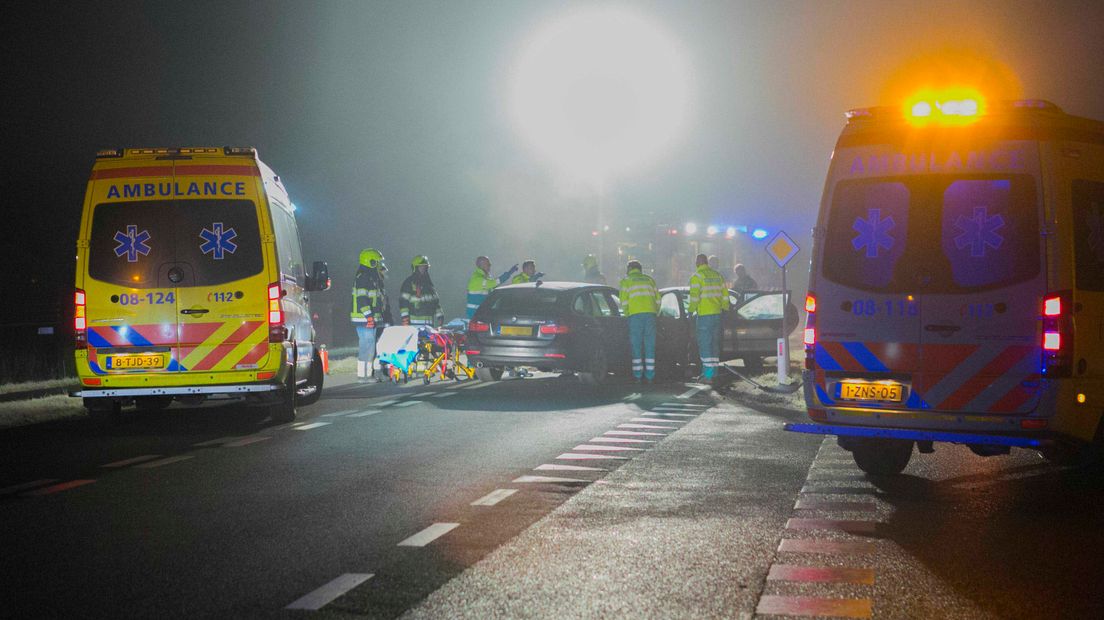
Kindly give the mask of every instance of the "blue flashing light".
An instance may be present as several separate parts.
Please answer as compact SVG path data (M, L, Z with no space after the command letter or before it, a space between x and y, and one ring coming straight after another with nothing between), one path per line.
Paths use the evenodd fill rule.
M783 426L785 431L814 434L821 434L920 441L935 441L961 444L996 445L1025 448L1038 448L1049 443L1047 440L1018 436L989 435L973 433L964 433L886 428L876 428L855 426L806 423L788 423Z
M769 234L767 230L761 228L757 228L752 231L751 235L754 239L761 240L766 238Z

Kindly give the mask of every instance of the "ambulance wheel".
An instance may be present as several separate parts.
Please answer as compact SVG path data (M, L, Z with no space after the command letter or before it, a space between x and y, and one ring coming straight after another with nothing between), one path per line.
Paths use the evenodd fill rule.
M486 366L482 367L476 368L476 376L479 380L488 382L501 380L503 372L503 368L499 367L493 367Z
M278 401L268 406L268 413L272 420L277 423L286 423L294 421L297 415L296 407L297 403L297 394L294 367L293 365L287 382L283 390L277 393Z
M301 406L307 406L312 405L320 399L322 392L324 380L324 374L320 355L316 354L312 362L308 383L302 388L303 394L298 396L297 404Z
M890 476L900 474L905 468L910 460L913 447L913 441L885 439L887 440L869 440L855 443L851 449L852 455L858 467L864 472L873 476Z
M158 411L163 410L170 406L173 400L173 396L149 396L145 397L136 397L135 402L136 408L142 411Z
M103 399L91 399L85 398L84 404L91 419L95 425L102 427L109 427L119 423L122 418L122 404L118 401Z

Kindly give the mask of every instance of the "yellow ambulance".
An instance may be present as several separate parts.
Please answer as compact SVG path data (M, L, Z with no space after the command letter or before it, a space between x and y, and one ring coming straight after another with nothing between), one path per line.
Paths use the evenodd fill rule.
M788 430L836 435L862 470L874 474L895 474L906 466L914 449L927 454L938 441L964 444L981 457L1007 453L1011 447L1035 449L1054 461L1068 462L1104 448L1104 176L1104 123L1064 113L1056 104L1040 100L987 102L980 94L961 91L920 95L902 106L851 110L833 153L816 227L806 310L804 389L810 423L787 425Z
M309 293L330 287L326 264L318 261L306 272L293 207L279 176L260 160L252 147L116 149L98 152L86 192L76 252L75 311L76 369L82 387L77 393L93 417L107 422L118 417L122 406L133 403L141 409L163 409L175 399L194 404L213 397L235 397L268 407L274 420L294 420L297 405L310 405L320 397L323 385L322 352L316 342L309 307Z

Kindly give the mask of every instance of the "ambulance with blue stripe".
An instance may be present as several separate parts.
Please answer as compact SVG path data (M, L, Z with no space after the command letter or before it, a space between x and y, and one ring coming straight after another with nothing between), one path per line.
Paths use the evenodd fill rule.
M147 410L168 406L175 398L192 404L214 397L237 397L268 406L274 419L293 420L297 405L309 405L320 397L323 383L322 352L316 344L307 294L330 286L325 263L318 262L306 273L292 203L279 176L258 159L254 148L205 147L109 150L98 153L87 188L77 246L75 305L76 363L84 403L94 417L111 421L130 403Z
M1070 462L1099 451L1104 441L1104 136L1104 123L1069 115L1050 102L1038 100L987 102L977 93L959 91L919 96L904 106L852 110L833 153L814 235L812 266L806 306L804 393L811 423L789 424L786 430L834 435L865 472L884 475L902 472L914 451L932 452L936 441L963 444L982 457L1008 453L1011 447L1035 449L1054 461Z

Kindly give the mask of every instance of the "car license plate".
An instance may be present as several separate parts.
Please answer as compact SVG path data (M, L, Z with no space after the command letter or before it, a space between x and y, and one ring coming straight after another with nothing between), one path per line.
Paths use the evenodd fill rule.
M850 382L841 382L839 399L846 400L880 402L899 402L903 400L903 385L894 383Z
M135 354L133 355L117 355L108 357L106 364L107 368L111 370L132 369L157 369L165 367L165 356L161 354Z
M533 332L533 328L529 326L504 326L506 325L500 327L500 334L506 336L531 336Z

